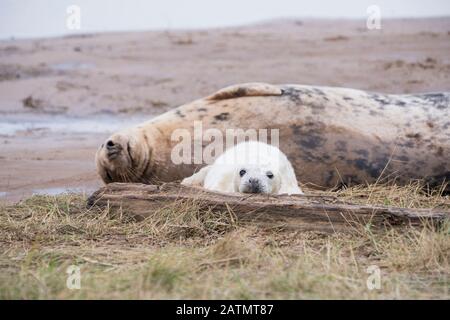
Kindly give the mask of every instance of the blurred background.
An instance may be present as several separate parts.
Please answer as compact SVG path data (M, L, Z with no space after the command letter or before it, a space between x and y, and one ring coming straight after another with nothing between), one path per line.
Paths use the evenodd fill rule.
M0 38L21 37L42 37L62 35L74 32L65 28L66 8L72 5L78 5L82 10L82 29L76 32L128 31L135 30L203 28L235 26L281 18L336 18L367 19L366 9L372 5L380 6L383 18L424 17L446 16L450 14L450 1L446 0L376 0L345 0L341 1L325 0L319 1L297 0L229 0L225 1L195 0L186 1L180 0L151 1L141 0L41 0L37 1L27 0L0 0Z

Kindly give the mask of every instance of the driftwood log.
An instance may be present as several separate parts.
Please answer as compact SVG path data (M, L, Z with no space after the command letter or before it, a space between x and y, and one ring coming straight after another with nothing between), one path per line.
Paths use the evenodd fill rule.
M356 226L369 225L375 227L407 225L416 226L438 226L444 221L450 219L450 211L442 209L416 209L380 206L361 205L342 201L332 196L310 195L304 196L300 195L292 196L283 195L277 196L217 193L198 188L185 186L175 183L168 183L160 186L130 183L111 183L94 192L88 199L88 207L95 207L117 209L138 219L142 219L164 208L183 203L190 202L202 210L212 210L232 215L240 222L250 222L260 225L271 227L278 227L299 230L311 230L327 232L340 231L348 231Z

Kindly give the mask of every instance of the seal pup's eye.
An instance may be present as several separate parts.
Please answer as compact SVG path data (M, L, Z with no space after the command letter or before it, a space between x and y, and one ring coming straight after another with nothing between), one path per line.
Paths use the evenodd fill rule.
M240 170L239 174L241 177L245 175L246 174L246 170L245 169L241 169L243 170Z
M266 174L269 179L272 179L274 176L272 172L270 171L269 170Z

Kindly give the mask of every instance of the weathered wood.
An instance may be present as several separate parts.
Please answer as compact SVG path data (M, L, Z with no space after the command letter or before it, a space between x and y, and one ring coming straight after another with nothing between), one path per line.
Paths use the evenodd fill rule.
M88 206L107 207L115 209L120 208L126 213L137 218L144 218L164 207L190 202L200 208L227 213L231 212L240 222L250 222L261 225L294 229L299 230L317 230L326 232L348 230L357 225L371 224L375 227L405 225L420 226L426 223L432 226L438 226L445 220L450 218L450 211L440 209L416 209L380 206L359 205L343 201L331 196L308 195L304 196L298 195L292 196L282 195L278 196L231 194L212 192L199 188L183 186L175 183L169 183L158 186L154 185L119 183L111 183L94 192L88 199Z

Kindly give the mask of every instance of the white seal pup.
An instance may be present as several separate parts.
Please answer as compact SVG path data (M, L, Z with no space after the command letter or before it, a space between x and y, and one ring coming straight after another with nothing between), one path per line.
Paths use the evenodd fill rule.
M213 164L202 168L200 171L182 181L182 185L188 185L201 186L209 190L230 193L234 192L247 193L280 194L304 194L299 186L293 169L291 164L287 158L277 147L258 141L243 142L227 150L215 160Z

